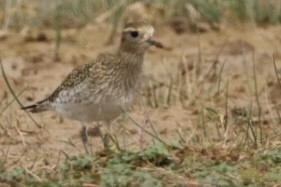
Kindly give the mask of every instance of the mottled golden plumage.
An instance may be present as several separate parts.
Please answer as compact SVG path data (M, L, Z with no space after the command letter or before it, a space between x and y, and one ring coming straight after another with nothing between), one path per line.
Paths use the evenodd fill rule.
M144 22L128 23L122 33L120 46L117 52L113 54L103 53L91 62L77 67L70 73L56 90L47 98L33 105L22 108L34 112L40 112L46 110L53 110L63 116L71 118L82 122L101 121L109 122L116 118L121 112L129 106L132 102L139 84L142 71L143 60L145 51L150 46L159 43L151 39L154 31L152 26Z

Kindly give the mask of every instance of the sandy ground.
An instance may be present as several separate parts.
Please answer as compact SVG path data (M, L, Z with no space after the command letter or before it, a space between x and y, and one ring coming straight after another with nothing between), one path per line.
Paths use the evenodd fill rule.
M179 132L188 140L196 134L200 137L203 131L196 125L200 122L201 108L214 108L221 118L217 122L220 130L223 126L226 88L228 82L228 101L229 113L240 107L250 107L252 102L253 116L256 117L258 112L255 99L255 91L253 71L253 60L256 68L256 77L262 114L262 120L266 131L271 132L274 128L278 134L276 110L280 101L280 90L278 86L273 64L272 55L276 53L276 65L280 67L281 45L280 27L260 28L224 28L219 32L209 32L198 35L194 33L175 34L170 28L162 26L156 29L156 38L168 45L172 46L173 50L167 51L153 48L149 50L145 58L144 70L145 76L143 85L154 87L158 98L158 107L152 107L146 104L147 100L152 97L144 87L142 93L129 113L132 118L148 130L152 131L147 121L151 121L162 138L171 143L179 140ZM115 50L118 46L119 37L113 45L104 46L111 27L98 25L77 29L63 30L63 41L59 52L60 60L55 60L55 32L51 30L32 30L36 36L43 34L48 40L43 39L33 40L30 33L9 33L0 39L0 53L6 73L11 84L17 94L26 89L19 98L23 104L30 104L47 96L55 89L69 72L77 65L86 63L100 52ZM28 166L32 165L49 167L58 163L62 151L70 155L84 154L84 150L79 137L80 123L75 121L64 119L52 112L48 112L30 115L43 127L39 129L25 112L21 111L19 106L15 102L6 110L0 114L0 149L3 157L7 152L7 167L14 167L20 165ZM145 134L125 116L121 116L114 124L113 128L121 147L129 149L152 143L152 137ZM2 77L0 77L0 112L13 99ZM219 139L214 126L215 122L211 118L206 118L211 140L215 142ZM102 149L100 138L92 136L93 151L97 151ZM170 82L172 77L175 83L171 93L170 105L166 103ZM177 84L185 86L186 98L180 100ZM201 67L197 77L195 67ZM233 133L229 138L237 139ZM230 124L237 125L235 121L231 121ZM177 82L178 75L182 78ZM272 140L281 142L276 138ZM220 72L223 66L221 77Z

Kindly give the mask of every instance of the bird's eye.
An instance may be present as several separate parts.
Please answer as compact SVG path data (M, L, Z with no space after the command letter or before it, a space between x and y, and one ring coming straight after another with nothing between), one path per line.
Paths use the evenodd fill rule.
M131 31L133 32L130 32L130 34L133 38L137 38L139 36L139 32L135 31Z

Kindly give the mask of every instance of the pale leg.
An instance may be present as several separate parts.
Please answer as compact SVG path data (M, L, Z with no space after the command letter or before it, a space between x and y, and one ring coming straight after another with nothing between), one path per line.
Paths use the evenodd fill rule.
M107 146L106 135L107 134L103 135L100 129L99 120L97 123L98 132L102 141L104 148L108 147Z
M111 139L114 144L116 145L117 149L121 150L119 144L115 135L112 131L112 121L106 121L107 131L106 136L107 134L107 147L108 147L110 139Z

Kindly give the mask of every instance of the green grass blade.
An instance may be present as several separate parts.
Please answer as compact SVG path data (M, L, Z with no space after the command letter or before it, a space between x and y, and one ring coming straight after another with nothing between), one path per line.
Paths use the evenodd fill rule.
M18 98L18 97L15 93L9 82L5 72L4 69L1 58L0 61L1 71L6 84L10 92L13 96L15 100L19 105L21 107L23 107L23 105ZM36 121L30 114L31 113L26 112L26 113L28 116L34 123L38 128L42 128L42 126L37 122Z

